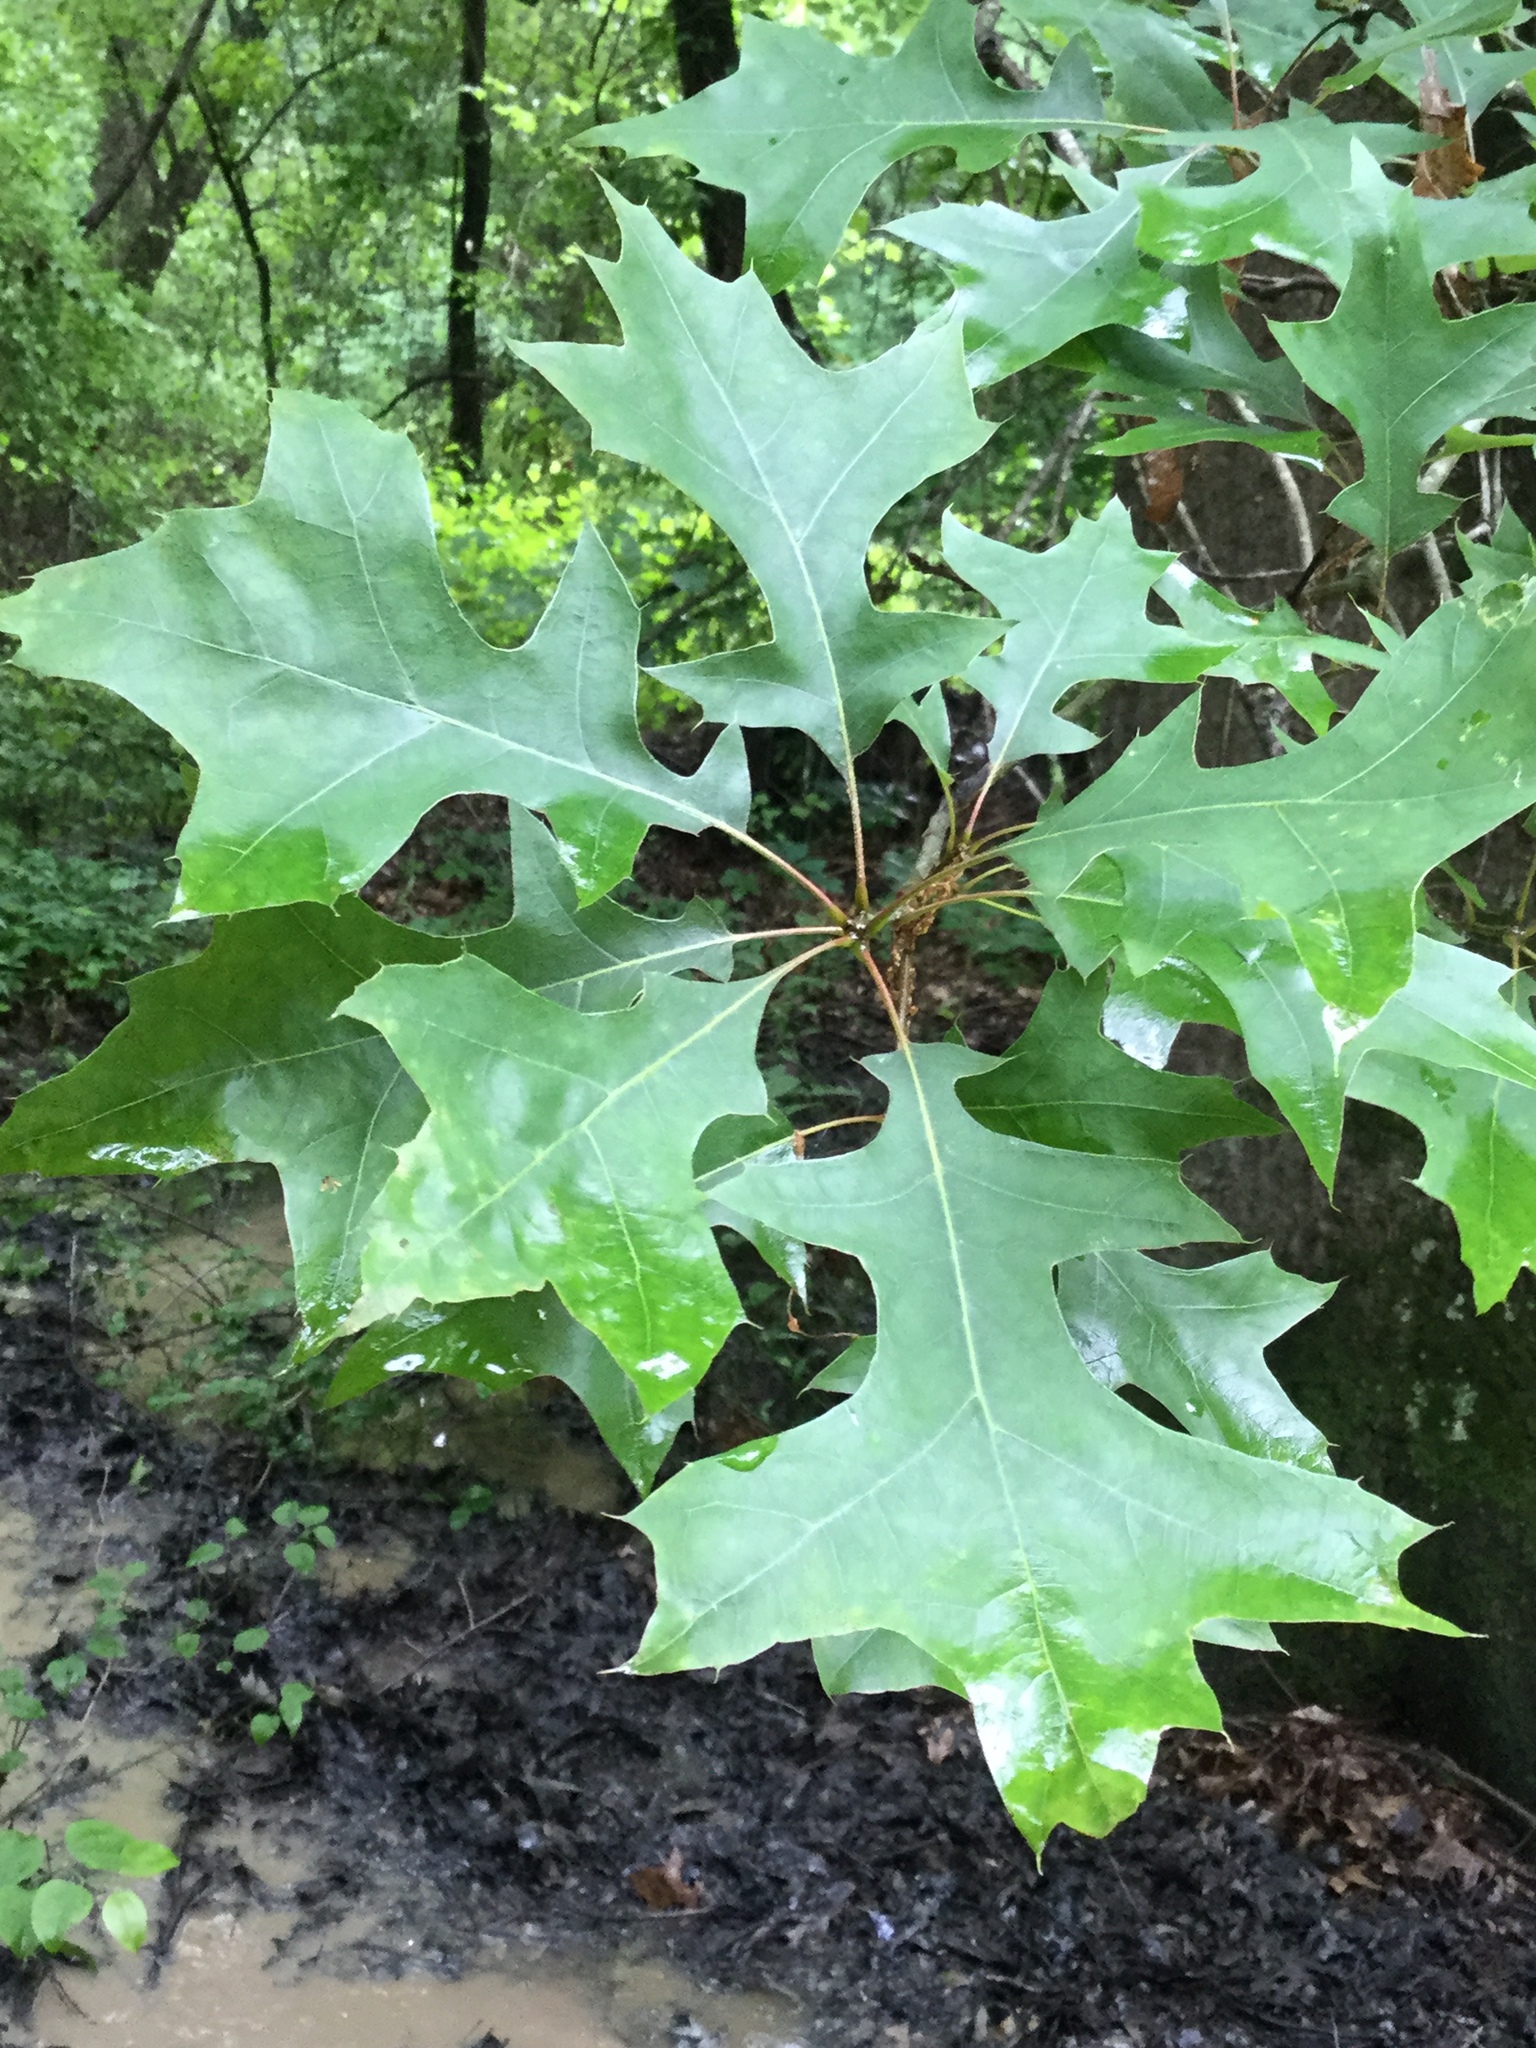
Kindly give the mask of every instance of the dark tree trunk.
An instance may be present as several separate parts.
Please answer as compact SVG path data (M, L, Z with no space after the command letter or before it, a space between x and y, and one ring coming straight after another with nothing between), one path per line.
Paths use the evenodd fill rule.
M689 98L736 71L739 57L732 0L670 0L680 87L684 96ZM745 202L742 194L697 180L699 219L707 272L727 282L740 275L743 265L745 233Z
M451 400L450 439L460 471L467 476L477 473L483 463L484 389L479 366L476 305L478 277L489 214L491 174L491 131L484 98L487 28L487 0L462 0L461 84L457 112L457 147L460 160L461 200L452 251L452 270L447 309L447 369Z

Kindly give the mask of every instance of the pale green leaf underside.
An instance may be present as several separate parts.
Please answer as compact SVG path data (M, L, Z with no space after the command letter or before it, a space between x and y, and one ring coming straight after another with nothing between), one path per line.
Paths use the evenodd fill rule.
M1388 556L1420 539L1455 511L1457 499L1419 489L1419 474L1427 454L1447 429L1469 418L1528 411L1536 400L1536 307L1509 304L1453 321L1443 317L1426 273L1412 195L1389 184L1362 153L1356 153L1356 188L1371 217L1357 236L1348 280L1332 315L1324 321L1277 323L1274 335L1308 385L1345 415L1360 437L1366 473L1331 501L1330 514L1361 531Z
M1213 643L1147 619L1146 595L1177 557L1142 549L1134 541L1128 511L1113 499L1097 519L1079 518L1063 542L1037 553L984 537L947 514L943 529L945 559L1013 624L997 655L982 655L966 670L966 681L993 705L997 715L988 755L997 768L1032 755L1076 752L1096 744L1096 735L1055 715L1055 706L1069 688L1108 677L1186 685L1219 663L1238 643L1232 631Z
M741 65L731 76L663 110L591 129L579 140L640 155L675 154L694 164L703 179L746 195L746 258L771 292L803 279L815 284L865 193L882 171L920 148L947 147L963 171L985 170L1009 155L1024 136L1065 125L1106 125L1091 71L1078 51L1069 51L1039 94L1015 90L989 78L975 55L975 12L967 0L932 0L896 55L882 58L847 52L805 27L791 27L747 13L741 24Z

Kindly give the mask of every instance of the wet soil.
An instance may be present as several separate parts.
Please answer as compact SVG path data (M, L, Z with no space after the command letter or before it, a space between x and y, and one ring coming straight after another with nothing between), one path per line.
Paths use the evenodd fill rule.
M110 1743L166 1756L153 1795L173 1819L183 1863L158 1890L148 1992L116 1973L95 1980L7 1967L8 2042L43 2048L178 2038L232 2048L313 2032L387 2048L642 2044L644 2048L959 2048L959 2043L1036 2041L1090 2048L1249 2048L1280 2041L1465 2048L1536 2042L1536 1893L1494 1820L1471 1815L1435 1879L1352 1848L1348 1801L1293 1841L1269 1819L1263 1770L1228 1772L1178 1751L1145 1809L1105 1844L1059 1833L1040 1870L1004 1817L962 1711L943 1694L828 1702L801 1647L785 1647L741 1670L640 1681L615 1672L638 1638L651 1594L646 1546L624 1523L535 1502L457 1530L411 1475L267 1472L248 1442L210 1448L175 1438L70 1367L67 1292L39 1281L0 1337L0 1486L38 1530L29 1637L0 1647L35 1664L77 1643L80 1587L101 1562L148 1559L133 1647L90 1712ZM272 1541L238 1546L204 1574L213 1632L271 1618L272 1644L243 1682L165 1653L189 1546L236 1513L257 1531L292 1493L328 1501L343 1544L325 1578L291 1579ZM275 1679L296 1675L317 1692L296 1737L254 1747L243 1726ZM1405 1763L1383 1825L1410 1846L1437 1797ZM493 2001L536 1966L553 2033L526 2004L505 2021ZM65 1789L83 1800L100 1765L86 1744ZM1335 1791L1371 1777L1345 1746L1333 1763Z

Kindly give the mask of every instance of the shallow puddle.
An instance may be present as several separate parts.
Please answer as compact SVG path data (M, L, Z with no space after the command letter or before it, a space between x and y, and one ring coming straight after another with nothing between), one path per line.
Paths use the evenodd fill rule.
M70 1821L88 1814L211 1862L243 1866L265 1907L194 1909L180 1925L163 1964L112 1949L93 1920L83 1938L102 1964L96 1972L59 1964L43 1984L24 2032L0 2037L28 2048L339 2048L710 2048L800 2048L799 2015L787 1999L707 1992L640 1947L561 1960L530 1939L486 1938L455 1978L418 1966L409 1935L409 1871L377 1891L376 1907L318 1927L295 1910L315 1875L307 1844L324 1815L307 1816L295 1831L258 1814L237 1796L187 1844L174 1787L205 1772L214 1759L209 1739L195 1730L130 1738L93 1712L84 1722L51 1714L0 1795L0 1821L32 1829L57 1844ZM104 1533L124 1535L124 1520L154 1512L143 1500L106 1502L75 1535L45 1535L9 1486L0 1488L0 1663L45 1654L82 1619L80 1592L54 1582L58 1565L76 1585ZM412 1565L411 1546L389 1536L328 1560L331 1595L343 1601L385 1592ZM149 1912L152 1939L169 1902L160 1881L137 1882Z
M145 1989L146 1964L125 1958L93 1976L72 1970L44 1986L34 2012L35 2041L49 2048L271 2048L325 2043L325 2048L664 2048L683 2040L707 2048L797 2048L786 2004L769 1998L701 1993L668 1966L645 1960L597 1964L578 1982L555 1966L510 1954L498 1964L446 1980L420 1972L389 1980L341 1976L328 1967L328 1948L296 1937L293 1914L256 1912L189 1917L157 1982Z
M66 1987L46 1986L36 2008L36 2035L51 2048L181 2048L276 2048L276 2044L325 2044L325 2048L482 2048L488 2035L503 2048L620 2048L620 2042L569 1987L485 1971L448 1983L421 1974L389 1982L328 1978L317 1970L284 1963L281 1947L293 1929L292 1915L256 1914L188 1919L180 1935L172 1961L149 1992L138 1988L144 1971L137 1965L106 1970L94 1978L71 1973Z

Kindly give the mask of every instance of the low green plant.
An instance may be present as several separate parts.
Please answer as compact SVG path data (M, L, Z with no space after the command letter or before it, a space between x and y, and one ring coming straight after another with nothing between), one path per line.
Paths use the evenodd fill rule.
M1164 1070L1181 1022L1225 1027L1329 1185L1347 1098L1385 1105L1417 1124L1485 1308L1536 1258L1536 1032L1525 1009L1526 899L1486 958L1426 910L1424 878L1536 795L1536 554L1511 513L1452 536L1454 464L1494 452L1479 423L1536 407L1536 306L1490 294L1479 261L1536 252L1525 172L1440 199L1410 189L1442 134L1338 116L1341 83L1417 80L1424 43L1469 103L1513 77L1512 63L1424 5L1410 33L1365 10L1310 105L1292 90L1316 14L1020 0L1009 85L982 70L966 0L934 0L894 57L848 54L805 28L749 21L740 71L703 94L585 138L634 153L674 152L745 197L749 278L706 277L643 210L614 194L623 250L599 270L623 343L525 345L522 357L588 419L597 448L662 474L739 550L771 619L772 638L652 669L723 729L689 775L645 748L637 724L639 615L613 557L587 529L534 632L508 650L472 631L443 585L425 486L409 444L327 399L279 393L263 486L247 506L179 514L133 550L49 572L0 611L29 667L94 680L162 722L200 766L180 849L179 906L215 919L205 952L135 984L128 1018L88 1062L22 1100L0 1143L15 1171L177 1173L231 1159L270 1160L283 1178L305 1360L351 1336L330 1400L434 1370L496 1388L550 1373L575 1390L644 1492L744 1308L713 1233L734 1230L803 1293L807 1243L863 1265L878 1325L821 1383L836 1406L676 1471L632 1516L656 1549L659 1602L631 1669L718 1667L808 1637L830 1692L936 1684L967 1698L1008 1810L1037 1846L1061 1823L1102 1834L1140 1802L1163 1728L1219 1724L1194 1643L1273 1647L1272 1622L1349 1621L1451 1632L1400 1594L1396 1565L1424 1526L1334 1474L1323 1439L1270 1376L1263 1349L1325 1294L1257 1252L1175 1267L1150 1254L1235 1241L1178 1172L1193 1145L1281 1128L1224 1083ZM1129 427L1099 450L1139 460L1226 440L1335 478L1330 516L1362 606L1342 640L1286 602L1255 611L1138 541L1119 503L1034 552L945 517L946 612L906 586L871 601L870 536L891 509L987 440L973 393L1046 366ZM877 362L829 370L787 333L769 291L821 274L870 181L912 151L945 146L972 172L1036 149L1039 214L948 204L886 227L948 266L953 296ZM467 790L510 803L515 914L471 935L408 931L370 911L358 893L443 797ZM831 971L857 977L880 1024L841 1110L790 1131L756 1061L764 1014ZM984 1056L923 1010L923 942L956 911L1015 920L1020 984L1061 960L1008 1056ZM647 919L614 897L650 828L718 833L797 890L802 908L764 928L739 877L731 908ZM742 727L788 727L823 750L844 793L846 846L820 870L754 829ZM869 845L865 755L891 719L908 723L933 763L935 804L898 879L882 882ZM1112 680L1178 687L1169 715L1095 779L1069 778ZM1276 751L1244 766L1197 766L1198 684L1214 675L1264 709ZM1273 322L1243 266L1274 251L1306 267L1328 317ZM993 713L986 759L959 792L941 686L959 676ZM1392 578L1417 561L1445 600L1406 636ZM1050 799L1024 816L1005 799L1031 758ZM1344 665L1376 673L1346 713L1333 696ZM1301 508L1298 604L1317 550Z
M101 1896L87 1883L57 1873L61 1861L89 1874L109 1874L144 1880L177 1868L180 1859L164 1844L135 1837L105 1819L81 1818L64 1828L62 1853L39 1836L9 1828L0 1830L0 1943L19 1960L39 1952L87 1963L93 1960L73 1934L96 1911L104 1931L122 1948L135 1953L148 1937L148 1911L140 1892L120 1886Z

